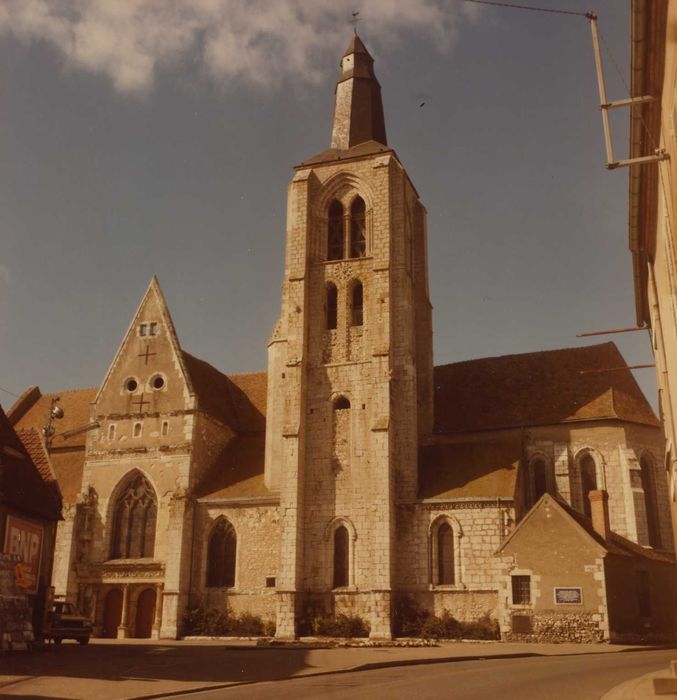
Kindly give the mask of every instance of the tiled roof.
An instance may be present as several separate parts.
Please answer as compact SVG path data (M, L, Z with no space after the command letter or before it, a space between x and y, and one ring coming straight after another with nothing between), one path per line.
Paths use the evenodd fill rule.
M36 429L32 428L25 428L21 429L17 429L16 433L31 457L41 476L46 483L55 481L56 478L50 463L42 438Z
M33 428L26 428L15 431L17 434L30 456L40 475L50 491L59 508L61 507L62 497L59 485L44 444L43 440L38 431Z
M435 433L442 434L477 431L511 427L546 425L583 420L616 419L656 426L661 425L629 370L581 374L582 370L626 367L626 362L613 342L598 345L480 359L435 367Z
M263 372L232 375L229 374L231 395L233 400L238 418L238 431L242 433L265 432L265 424L267 401L267 373Z
M347 149L343 149L329 148L305 160L296 167L302 168L310 165L362 157L382 153L394 153L392 149L385 145L375 140L370 140L358 144Z
M265 430L265 421L267 386L267 372L232 375L225 375L208 363L197 358L184 351L183 358L197 397L199 409L239 433L251 433Z
M458 498L513 498L521 454L521 440L517 437L478 443L433 444L420 448L419 485L419 498Z
M196 489L195 495L199 498L245 498L271 496L271 492L264 486L265 433L235 437L226 447L211 469Z
M235 407L230 396L228 377L208 363L195 357L187 352L182 351L184 363L197 397L198 409L209 415L223 424L234 428L236 421Z
M84 447L64 450L51 451L50 456L50 460L62 494L64 504L70 505L75 503L82 487L82 476L84 467L85 455Z
M603 537L594 529L591 518L573 508L561 498L546 493L538 500L496 552L498 554L515 539L523 528L528 527L534 513L545 506L551 505L558 508L599 545L610 554L618 556L633 557L639 557L659 562L675 564L674 558L649 548L643 547L612 531L607 539Z
M674 562L674 559L667 556L651 548L647 548L629 540L614 532L610 532L609 536L606 540L594 529L591 518L584 514L574 509L566 502L559 498L550 497L592 537L600 544L611 554L615 554L621 556L638 556L657 561Z
M0 500L25 513L50 520L58 520L61 516L61 502L53 483L46 483L40 471L33 461L26 447L19 438L6 415L0 406Z
M59 397L58 405L64 410L64 418L52 421L56 432L52 439L51 448L56 449L64 447L84 447L87 434L86 428L91 424L91 406L97 391L96 387L86 389L72 390L41 395L38 390L35 395L36 399L29 407L22 406L22 413L15 413L20 401L17 401L8 413L9 418L17 429L32 428L39 430L47 424L51 404L53 397Z

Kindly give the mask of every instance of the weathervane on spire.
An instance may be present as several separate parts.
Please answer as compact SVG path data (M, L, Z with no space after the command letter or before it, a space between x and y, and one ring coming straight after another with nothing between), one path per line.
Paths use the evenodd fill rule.
M360 14L360 11L353 11L351 12L352 18L350 21L354 28L354 33L357 34L357 23L362 20L361 19L361 18L357 16Z

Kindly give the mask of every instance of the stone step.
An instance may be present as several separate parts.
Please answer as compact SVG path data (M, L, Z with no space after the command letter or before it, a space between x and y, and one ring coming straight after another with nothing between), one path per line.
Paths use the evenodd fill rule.
M677 693L677 677L658 677L653 679L653 689L655 695L664 695Z

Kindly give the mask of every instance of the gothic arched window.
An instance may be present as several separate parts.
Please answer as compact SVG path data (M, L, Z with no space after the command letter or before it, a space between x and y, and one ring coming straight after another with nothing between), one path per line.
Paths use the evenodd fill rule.
M337 328L338 300L338 295L336 286L332 283L328 283L326 290L326 328L330 330Z
M154 553L155 534L157 514L157 502L154 490L148 481L142 474L137 472L131 479L126 487L117 498L114 511L113 522L113 531L111 551L111 559L119 559L152 557Z
M349 586L349 534L347 528L341 524L334 532L334 555L333 588Z
M360 196L356 197L351 206L350 243L350 258L366 257L366 217L364 200Z
M657 514L654 481L652 471L652 462L645 454L640 458L641 482L644 493L645 508L649 543L653 548L660 547L660 534Z
M581 485L583 505L583 509L585 514L591 517L591 507L589 497L590 491L597 490L597 486L596 465L594 460L591 455L586 453L580 460Z
M363 319L364 315L363 310L363 286L360 281L353 286L351 304L351 325L355 326L359 326L363 325Z
M344 256L344 227L343 206L339 201L335 200L329 205L328 216L327 247L327 260L341 260Z
M438 584L443 585L455 584L454 545L454 535L453 530L447 522L441 524L437 531L438 571Z
M220 518L210 534L208 545L206 587L233 587L235 583L237 536L231 523L224 518Z

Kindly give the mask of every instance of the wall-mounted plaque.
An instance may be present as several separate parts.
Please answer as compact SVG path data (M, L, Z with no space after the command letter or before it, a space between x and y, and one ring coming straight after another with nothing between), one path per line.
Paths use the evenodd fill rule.
M554 587L554 600L555 604L559 604L582 605L582 587Z

